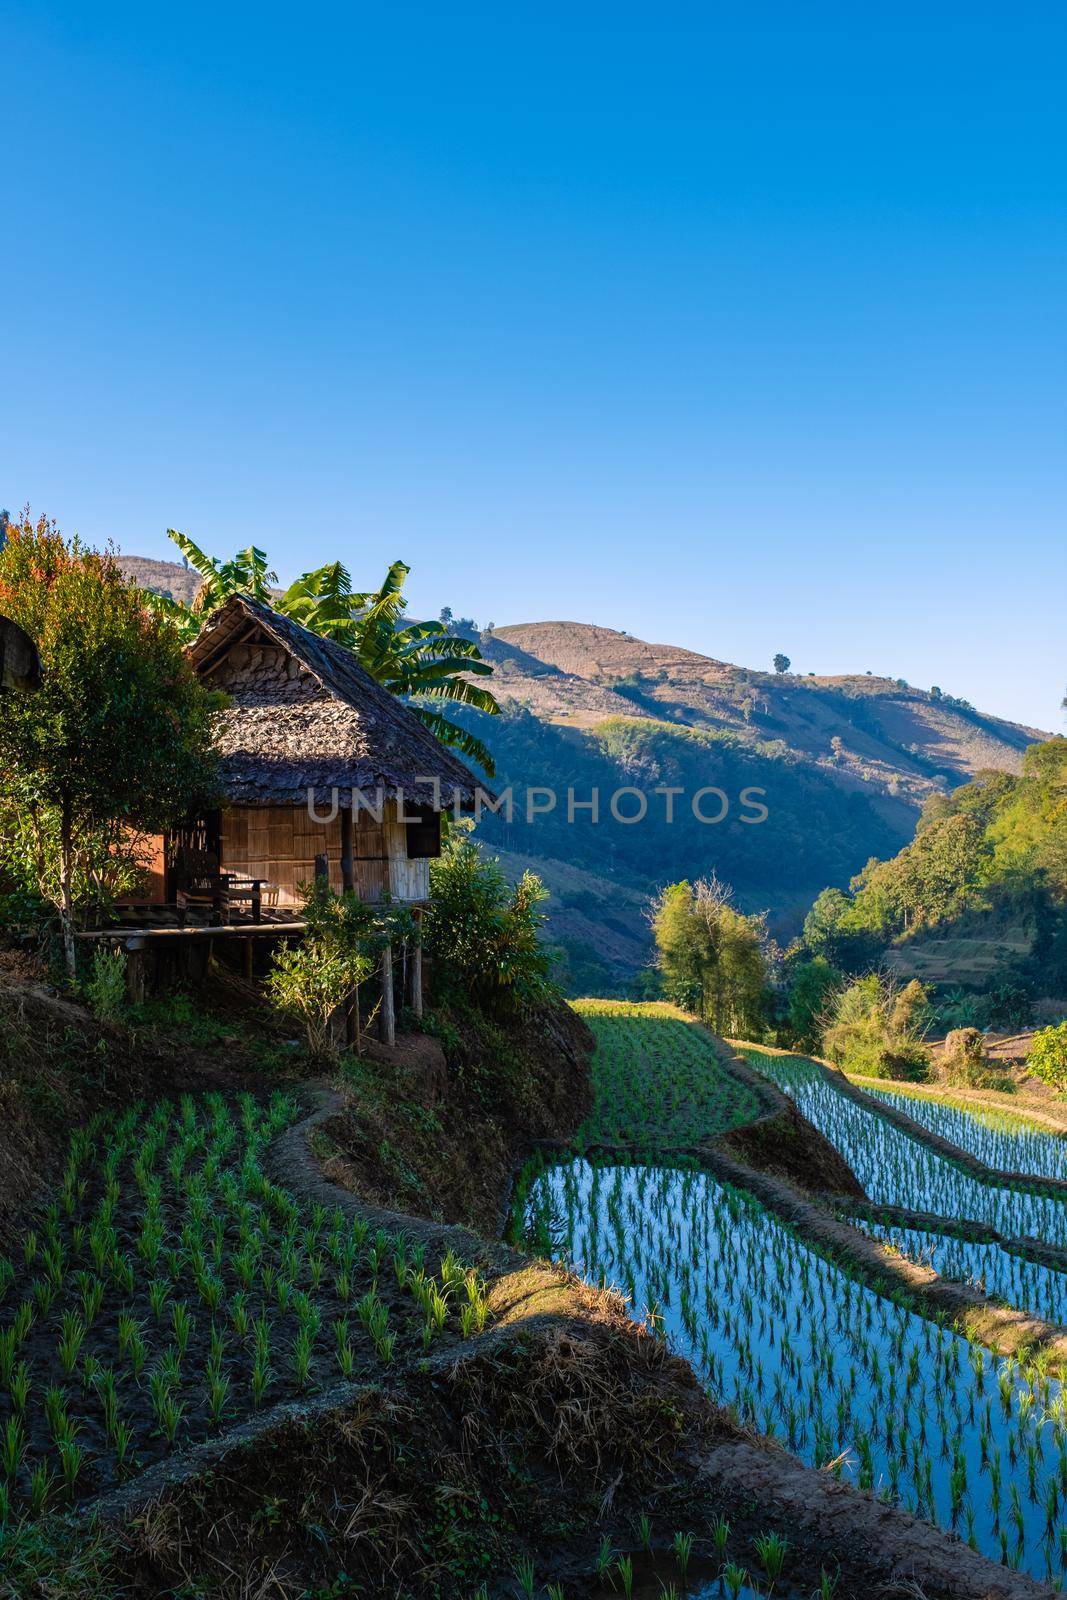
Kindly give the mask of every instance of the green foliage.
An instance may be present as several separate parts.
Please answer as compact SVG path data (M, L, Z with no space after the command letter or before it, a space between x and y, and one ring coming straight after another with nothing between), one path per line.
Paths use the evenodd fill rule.
M579 1131L579 1141L630 1140L651 1149L696 1143L751 1120L759 1108L754 1093L726 1070L710 1035L669 1005L597 1000L576 1001L575 1008L592 1031L596 1044L592 1067L594 1107Z
M115 898L137 885L140 869L138 836L159 831L211 796L215 770L210 721L218 699L200 685L185 662L175 632L146 609L141 593L127 585L113 557L66 543L52 523L24 518L11 526L0 560L0 610L21 626L37 643L45 678L38 693L4 696L0 704L0 862L20 888L31 888L60 912L69 977L75 972L73 932L76 916L88 907Z
M126 958L122 949L107 949L97 945L93 952L90 974L82 983L82 991L94 1016L103 1021L116 1021L122 1014L125 1006L126 990Z
M840 989L832 1001L823 1035L823 1050L828 1059L849 1071L868 1076L912 1080L924 1079L928 1074L930 1056L923 1042L929 1013L926 991L915 980L900 989L881 974L870 974Z
M405 908L369 907L349 891L340 896L332 891L326 879L317 879L306 889L303 913L308 928L299 944L282 945L274 954L272 967L265 981L269 996L279 1010L299 1017L304 1024L309 1049L313 1057L331 1057L336 1054L331 1025L333 1014L349 995L358 995L359 987L374 970L374 957L388 939L413 934L413 922Z
M183 641L196 636L204 617L234 594L247 595L268 604L306 628L350 649L371 676L391 692L410 700L409 709L437 737L479 763L491 777L495 767L486 745L468 728L446 716L437 704L443 700L494 716L500 709L491 691L468 680L491 675L493 666L483 660L476 640L456 635L444 620L405 624L403 586L410 569L401 561L394 561L378 591L356 592L349 573L340 561L301 575L280 595L270 586L277 581L262 550L251 546L225 563L207 554L188 536L171 529L168 534L203 581L192 609L152 596L153 609L175 627Z
M795 963L790 974L787 1020L791 1043L800 1049L815 1050L821 1038L825 1015L832 996L841 985L843 975L822 956L817 956L811 960Z
M1067 1021L1045 1028L1036 1033L1027 1060L1027 1069L1059 1090L1067 1089Z
M423 921L423 938L432 963L436 993L442 1000L474 1005L488 1015L501 1017L529 1010L537 1001L557 991L549 978L551 955L538 936L545 920L540 907L548 896L539 878L527 871L512 888L497 860L484 854L464 829L451 832L438 859L430 864L431 904Z
M1015 971L1001 969L990 989L1039 983L1047 994L1067 984L1067 739L1057 738L1027 748L1020 777L987 772L947 796L936 796L926 805L915 839L890 860L872 859L852 881L849 893L827 888L817 899L803 927L806 948L853 972L868 964L893 941L965 919L979 926L982 918L1030 922L1035 934L1032 957ZM1020 1008L1004 1004L987 1021L1010 1026L1025 1020L1029 1003Z
M773 664L775 673L780 675L788 672L791 666L791 661L789 657L782 653L777 653L773 659Z
M706 874L712 859L718 876L740 893L807 889L812 883L846 882L870 853L891 854L903 841L903 833L880 816L864 793L844 791L830 776L809 767L778 739L748 744L737 734L664 722L661 702L648 700L653 716L610 718L582 731L546 723L521 706L508 705L492 725L490 740L497 767L497 789L514 786L516 803L512 821L486 813L479 825L479 836L495 847L530 855L555 858L602 876L606 863L614 876L644 893L662 885L665 877L695 879ZM648 814L638 826L620 823L612 816L607 800L620 786L636 785L648 794ZM721 824L701 823L693 814L689 798L708 785L720 787L732 802ZM566 796L570 788L580 802L599 789L601 818L596 825L568 822ZM522 800L528 786L548 786L559 798L554 810L527 822ZM762 787L769 814L760 824L742 821L741 790ZM680 786L686 793L675 798L672 821L667 823L665 800L653 793L657 785ZM713 796L704 800L705 812L714 816L720 805ZM455 715L473 723L473 716L460 707Z
M730 904L729 891L714 879L672 884L662 891L655 904L653 923L659 962L667 998L695 1013L718 1033L749 1036L761 1028L768 997L766 965L762 948L765 932L763 918L743 915Z

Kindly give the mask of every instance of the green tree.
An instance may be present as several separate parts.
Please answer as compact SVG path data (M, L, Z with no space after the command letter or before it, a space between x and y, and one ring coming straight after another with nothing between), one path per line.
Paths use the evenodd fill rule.
M774 670L776 674L784 674L788 672L791 666L791 659L783 653L779 653L774 656L773 661Z
M407 602L402 590L410 569L400 560L391 565L378 591L356 592L344 564L335 562L301 575L281 594L271 586L278 582L264 551L252 546L225 562L206 554L189 536L172 529L167 533L203 581L192 608L159 596L151 596L150 604L174 625L184 642L196 636L206 616L235 593L263 601L301 625L352 650L368 673L389 691L410 701L410 709L437 737L479 763L491 777L494 773L493 758L481 738L437 707L440 701L463 705L489 715L500 714L493 692L469 679L488 677L493 672L473 638L456 636L444 620L404 623Z
M68 974L75 976L75 917L88 905L105 900L137 881L137 836L161 831L211 796L216 771L210 724L218 699L199 684L186 664L176 633L145 607L143 595L126 583L113 557L66 543L53 522L24 515L10 526L0 561L0 611L19 624L39 647L44 680L38 693L0 697L0 807L3 823L0 851L8 872L58 909Z
M1027 1061L1028 1070L1060 1090L1067 1088L1067 1021L1038 1031L1035 1035Z
M820 955L808 961L800 961L792 968L788 993L787 1017L791 1040L797 1048L810 1051L818 1048L827 1009L832 996L841 985L843 974Z
M731 905L729 891L714 879L673 884L664 889L654 905L653 924L660 967L668 997L698 1015L718 1033L749 1035L761 1029L767 998L767 969L763 949L765 930L763 918L744 915Z
M539 938L545 919L540 908L548 895L539 878L528 871L511 887L497 859L484 854L471 837L468 826L451 829L438 859L430 863L431 903L423 920L423 940L431 963L437 995L461 1008L470 1002L489 1016L505 1016L524 1012L546 995L556 991L549 978L552 954Z

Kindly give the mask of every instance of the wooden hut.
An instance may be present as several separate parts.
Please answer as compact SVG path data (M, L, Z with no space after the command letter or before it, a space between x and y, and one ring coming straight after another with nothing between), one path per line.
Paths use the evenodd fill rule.
M6 617L0 616L0 691L33 691L41 686L42 674L40 661L36 645L23 629Z
M429 899L429 860L439 853L441 808L472 807L478 782L471 770L427 729L402 702L373 680L348 649L310 632L261 603L237 595L215 611L186 653L201 681L226 693L230 703L217 722L224 802L217 815L199 819L169 842L168 859L173 864L182 846L200 846L216 857L221 870L263 882L272 901L283 907L300 904L300 887L325 866L334 889L352 888L368 903L384 897L416 904Z
M427 729L404 703L375 682L349 650L309 631L260 602L237 595L213 612L186 654L202 683L224 692L228 702L217 718L216 741L221 759L222 804L157 841L161 863L158 918L144 916L150 907L131 908L139 925L122 933L132 992L142 992L149 953L160 975L176 948L208 959L216 941L243 944L245 970L251 972L254 945L300 934L301 886L324 874L335 890L353 889L367 903L389 898L419 908L430 899L429 861L440 852L440 811L472 807L479 784L474 773ZM383 961L383 1032L392 1038L392 953L387 950ZM421 1011L421 958L414 948L406 975L412 1004ZM187 920L184 908L198 901L201 915ZM116 940L115 929L85 935Z

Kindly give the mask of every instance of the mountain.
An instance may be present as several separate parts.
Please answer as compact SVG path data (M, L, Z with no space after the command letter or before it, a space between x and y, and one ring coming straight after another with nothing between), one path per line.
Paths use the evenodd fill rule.
M134 556L119 555L118 565L129 580L142 588L165 595L187 605L191 604L200 586L200 576L183 564Z
M960 698L869 675L825 677L759 672L668 644L653 644L612 629L570 622L543 622L497 628L480 636L483 654L495 664L494 687L505 715L479 726L497 761L497 789L514 785L517 805L512 821L485 815L478 830L514 870L531 865L553 890L549 928L575 970L591 974L599 961L601 982L624 982L648 956L647 898L667 880L715 873L732 886L744 910L767 910L771 931L783 940L798 932L806 909L827 885L845 886L872 856L891 857L913 837L921 808L932 795L948 793L983 770L1020 773L1024 751L1046 733L982 714ZM621 785L641 788L650 795L649 815L639 824L624 824L605 814L609 794ZM697 823L688 807L689 796L703 785L718 785L731 798L731 810L718 826ZM560 796L553 811L528 823L520 800L528 786L545 786ZM738 801L745 787L763 788L768 817L758 828L744 822ZM686 789L671 826L651 799L652 790L665 783ZM594 785L601 793L601 818L595 825L585 811L566 821L566 791L587 800Z

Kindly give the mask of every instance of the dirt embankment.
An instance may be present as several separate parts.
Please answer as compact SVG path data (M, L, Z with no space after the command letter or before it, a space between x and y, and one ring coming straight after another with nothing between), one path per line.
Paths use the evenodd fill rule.
M716 1046L724 1068L755 1091L761 1104L760 1115L752 1122L729 1132L717 1144L751 1168L779 1176L812 1193L836 1193L853 1197L864 1197L864 1190L849 1165L828 1139L801 1114L794 1101L733 1051L724 1041L716 1039Z
M315 1151L329 1177L370 1204L496 1234L517 1161L535 1139L567 1136L579 1125L590 1104L589 1062L593 1041L582 1019L566 1005L547 1005L504 1032L479 1019L438 1019L436 1035L403 1035L392 1052L370 1042L366 1059L346 1069L335 1111L320 1118L315 1131Z

